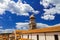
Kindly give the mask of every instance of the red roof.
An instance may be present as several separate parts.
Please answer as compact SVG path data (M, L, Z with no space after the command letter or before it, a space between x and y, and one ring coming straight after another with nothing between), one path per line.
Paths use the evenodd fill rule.
M56 26L54 27L50 27L37 29L29 30L16 30L16 32L21 32L19 33L25 34L36 33L41 33L52 32L60 32L60 26Z

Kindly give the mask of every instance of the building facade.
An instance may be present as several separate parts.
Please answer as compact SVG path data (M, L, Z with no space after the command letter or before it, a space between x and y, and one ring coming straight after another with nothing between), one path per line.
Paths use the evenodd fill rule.
M0 36L0 40L15 40L15 35L12 33L1 33Z
M22 38L34 40L60 40L60 26L50 27L37 29L36 26L35 19L34 15L32 15L30 16L29 29L27 30L16 30L15 33L20 35L21 36L17 36L21 38L20 39ZM16 37L16 38L17 38L17 37Z
M43 29L39 30L30 30L26 32L23 31L21 37L22 38L24 38L34 40L60 40L60 31L55 31L57 30L53 31L46 31ZM59 26L58 28L60 28ZM52 30L53 30L53 29L52 28ZM42 33L42 31L43 31L43 32Z

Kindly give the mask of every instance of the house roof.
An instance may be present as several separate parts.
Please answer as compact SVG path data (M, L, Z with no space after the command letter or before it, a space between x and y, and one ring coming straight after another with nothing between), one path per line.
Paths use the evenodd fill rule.
M60 32L60 26L53 26L55 27L50 27L37 29L29 30L17 30L15 31L23 34L25 34L36 33L41 33L52 32Z
M21 39L18 40L30 40L32 39L21 38Z

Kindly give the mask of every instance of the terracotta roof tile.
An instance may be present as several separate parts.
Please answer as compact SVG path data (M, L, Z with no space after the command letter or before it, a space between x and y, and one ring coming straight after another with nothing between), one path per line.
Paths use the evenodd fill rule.
M50 27L37 29L29 30L19 30L15 32L19 32L23 34L34 33L38 33L49 32L60 32L60 26L53 26L55 27Z
M21 39L18 40L30 40L32 39L21 38Z

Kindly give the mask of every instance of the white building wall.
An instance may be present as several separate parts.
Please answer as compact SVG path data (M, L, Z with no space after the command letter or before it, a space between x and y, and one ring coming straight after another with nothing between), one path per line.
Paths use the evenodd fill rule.
M32 34L29 34L29 39L32 39Z
M45 34L43 33L37 33L35 34L30 34L29 37L30 35L30 39L35 40L37 40L37 35L39 35L39 40L45 40Z
M23 34L23 38L28 38L28 35L27 34Z
M39 33L39 40L45 40L45 34L43 33Z
M54 35L50 33L46 33L46 40L54 40Z
M46 40L55 40L54 35L58 35L58 39L60 40L60 33L58 32L54 33L46 33Z
M37 35L36 34L32 34L32 40L37 40Z
M39 35L39 40L55 40L54 35L58 35L58 39L60 40L60 32L55 32L51 33L41 33L33 34L23 34L23 38L28 38L28 35L29 35L29 39L36 40L37 40L37 35Z
M60 40L60 32L58 37L59 39Z

